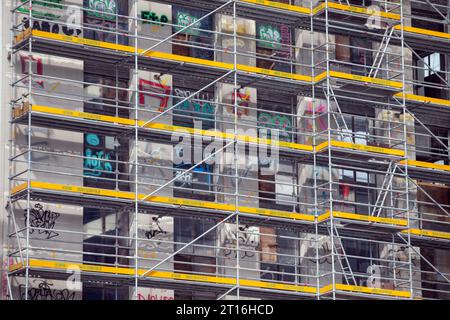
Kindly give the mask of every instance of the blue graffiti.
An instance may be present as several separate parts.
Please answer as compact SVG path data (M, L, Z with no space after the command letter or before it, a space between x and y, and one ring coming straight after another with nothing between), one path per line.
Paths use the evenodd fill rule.
M86 158L84 160L84 174L88 176L101 177L105 172L108 173L113 172L113 167L112 162L108 161L113 159L113 153L102 150L95 150L88 146L85 150L84 154ZM96 147L101 147L101 139L98 135L94 134L86 134L86 141L89 146Z
M87 134L86 139L87 143L92 146L98 146L100 143L100 138L95 134Z
M113 172L113 168L112 163L104 160L111 160L112 157L111 154L104 151L103 150L95 152L88 147L85 151L85 156L88 158L84 160L85 175L99 177L105 172Z

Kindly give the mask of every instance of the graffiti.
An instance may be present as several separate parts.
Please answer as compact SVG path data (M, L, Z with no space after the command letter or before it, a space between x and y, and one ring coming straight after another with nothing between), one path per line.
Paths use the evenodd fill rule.
M238 184L240 187L242 183L249 175L253 166L253 163L248 158L246 162L245 168L241 169L238 169L238 177L237 182L238 180ZM236 174L235 169L236 168L231 167L227 167L223 170L225 175L233 176ZM236 181L235 177L229 177L229 179L233 188L236 187ZM256 167L254 170L256 171Z
M181 11L177 11L179 12L176 12L175 24L177 25L175 28L176 31L182 30L183 28L188 26L192 24L192 26L182 31L182 33L183 33L196 36L200 35L201 31L199 30L194 30L193 28L197 29L201 29L202 23L202 21L197 21L200 19L196 17L187 12Z
M331 248L331 243L328 241L324 241L320 247L318 249L318 259L314 258L309 258L310 261L315 264L316 264L317 261L320 265L325 264L330 264L332 263Z
M178 187L193 188L194 183L197 182L202 183L199 181L203 181L207 185L205 186L198 185L198 189L208 189L212 184L212 174L211 176L212 169L210 165L204 164L198 166L188 173L182 174L187 170L191 168L191 165L179 165L176 167L177 169L174 173L175 179L176 177L175 184Z
M388 248L386 246L384 251L381 255L384 259L388 260L392 260L403 262L408 262L409 258L409 250L412 250L405 247ZM421 268L420 267L420 259L414 251L411 251L412 274L414 277L417 273L417 269ZM395 273L397 277L401 278L401 272L405 272L403 268L397 267L399 268L395 268ZM390 262L390 264L394 264L394 261ZM405 271L408 272L410 271Z
M257 247L259 246L259 229L256 227L243 226L239 226L239 233L234 229L228 225L225 225L224 228L225 238L223 243L224 247L230 246L235 246L238 238L239 246L240 258L250 258L255 257ZM224 256L227 258L237 258L237 249L227 248L224 251Z
M114 171L112 162L108 161L114 159L114 153L103 150L95 150L94 147L100 147L101 141L99 136L95 134L86 134L86 143L90 146L85 149L84 169L85 169L84 174L88 176L100 177L104 172L110 173Z
M259 46L268 48L273 49L280 49L281 47L282 36L280 30L276 27L272 25L264 25L260 24L259 26L258 24L258 31L257 29L258 38L264 41L259 41L258 44Z
M116 23L115 21L111 21L99 19L85 17L85 25L90 27L84 29L84 37L90 39L101 41L114 43L117 41L118 44L128 44L128 37L123 34L117 34L113 33L114 30L121 31L125 31L127 28L127 24L122 22ZM104 30L104 32L101 31Z
M171 250L172 244L164 241L163 240L171 239L173 235L170 224L162 217L152 217L152 220L147 228L138 228L139 237L147 239L152 241L143 241L139 242L139 247L141 251L143 256L146 255L146 251L153 250L157 248L160 251L164 251Z
M290 282L294 282L295 280L294 274L295 274L294 268L292 266L288 266L268 264L264 263L265 267L262 267L261 274L261 279L273 281Z
M147 297L143 294L139 293L137 294L138 300L174 300L174 297L163 295L158 295L157 293L153 294L149 293L148 292Z
M38 283L37 287L33 287L28 289L28 299L31 300L74 300L76 292L71 292L67 289L59 289L51 288L54 284L45 280L37 280L36 282ZM25 301L26 291L26 286L22 284L18 286L21 299Z
M146 24L153 24L161 26L163 24L165 24L169 22L169 18L165 15L164 14L159 17L155 12L147 11L142 11L141 14L142 20L145 20L141 23Z
M181 169L180 170L176 170L175 175L176 180L175 181L178 187L182 187L191 188L192 186L193 177L193 173L191 172L184 174L182 174L186 171Z
M199 93L190 99L185 101L176 107L175 110L177 110L179 114L183 114L189 116L196 117L200 117L204 119L214 119L215 109L213 105L211 104L212 100L207 93L205 94ZM176 96L184 99L189 97L193 94L189 91L176 88L174 91ZM195 101L197 100L204 100L202 101Z
M263 112L258 115L258 127L263 129L259 131L265 135L261 138L266 138L270 139L271 135L271 130L279 130L279 140L284 141L291 141L292 123L290 117L284 115L276 114L278 115L273 115L269 113Z
M89 148L85 149L85 157L88 158L84 160L84 168L87 169L84 174L88 176L93 176L98 177L102 175L103 171L113 172L113 168L112 163L104 160L112 160L112 154L104 151L103 150L99 151L94 151Z
M59 236L59 233L53 231L50 229L54 229L57 220L61 214L56 212L53 212L49 210L44 210L41 204L37 203L34 207L30 209L30 214L29 212L30 220L29 222L30 226L30 234L32 234L36 231L40 234L46 235L46 240ZM27 225L28 217L28 210L24 208L25 225ZM46 230L41 230L41 228ZM39 230L36 230L37 227Z
M55 0L39 1L36 0L32 1L32 16L35 17L40 17L50 19L56 19L60 18L60 15L56 12L52 12L51 9L57 9L61 10L63 7L59 4L63 1L61 0ZM17 9L17 11L26 14L28 14L29 10L26 5ZM22 4L28 0L21 0ZM41 7L39 6L44 7L37 10L33 8L37 8Z
M44 2L45 1L34 0L33 2L32 0L32 5L40 5L49 8L62 8L62 5L59 4L63 1L61 0L47 0ZM26 2L28 0L21 0L22 3Z
M250 105L250 101L251 97L249 93L246 93L236 92L236 94L233 92L231 93L232 97L232 103L231 101L232 106L228 105L226 108L227 112L234 115L235 111L235 107L233 106L237 105L238 106L237 113L238 118L240 118L243 116L248 116L250 112L250 110L248 109Z
M115 20L115 15L117 11L117 7L116 0L89 0L87 5L88 9L95 10L93 11L86 11L86 15L90 17L93 17L101 19L110 20Z
M43 21L33 20L33 24L32 29L35 30L53 33L58 34L62 33L67 36L79 36L82 32L83 31L79 28L72 28L67 25L55 22ZM25 16L22 20L23 25L26 29L30 27L30 23L28 18Z
M44 74L44 65L41 57L38 57L26 55L20 55L21 75L30 75L30 61L31 63L31 68L35 70L31 70L32 74L40 76ZM44 89L44 80L36 80L32 78L32 87L38 89ZM29 78L26 78L21 81L27 86L29 82Z
M160 103L158 109L159 112L163 112L168 106L170 96L172 88L159 82L155 82L142 79L139 79L139 91L141 91L139 94L139 102L141 105L145 105L145 95L160 100Z
M195 183L197 184L194 189L209 190L212 183L212 178L213 166L206 163L203 163L197 166L190 171L186 173L185 172L190 169L194 166L190 164L191 158L189 158L189 154L185 153L183 146L179 144L174 147L175 157L181 160L180 162L176 161L174 163L180 163L174 166L175 170L173 174L175 179L175 186L180 187L193 188Z
M154 238L159 235L167 235L168 233L168 232L163 230L160 225L160 217L153 217L152 220L153 221L152 226L153 228L149 230L145 231L145 237L150 240Z
M235 39L225 38L222 41L222 47L226 50L234 50L235 40ZM240 39L236 39L236 44L237 52L242 51L238 49L244 49L246 45L246 43L244 40Z

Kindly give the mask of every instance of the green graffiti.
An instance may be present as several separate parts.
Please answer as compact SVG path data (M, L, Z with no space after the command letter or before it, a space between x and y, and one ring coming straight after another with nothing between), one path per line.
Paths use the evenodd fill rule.
M88 7L89 9L94 10L99 12L86 11L86 15L88 16L102 19L107 20L115 20L115 16L113 16L117 13L117 9L116 0L89 0Z
M260 46L272 49L280 49L281 47L281 43L282 39L280 30L274 26L272 25L259 25L258 28L258 38L264 41L258 41ZM262 42L265 41L269 41L272 43L266 42Z
M284 115L276 115L272 116L271 114L265 112L261 112L258 117L258 125L261 132L264 132L264 129L271 129L266 131L267 137L271 137L270 130L278 130L279 134L279 139L282 141L290 141L291 139L292 125L291 120L288 116Z
M141 23L146 24L151 24L160 25L165 24L169 22L169 18L165 15L161 15L161 17L158 16L155 12L147 11L143 11L142 10L141 15L142 20L145 20Z
M32 6L35 7L39 8L39 6L44 8L39 10L32 8L32 16L38 18L45 18L51 20L59 19L62 15L57 15L54 13L48 11L50 8L55 9L63 9L63 7L60 3L64 0L47 0L46 2L35 0L33 1L32 2ZM23 5L25 6L19 8L18 11L22 13L28 14L29 10L28 4ZM21 0L22 4L23 3L28 0Z
M194 24L189 28L187 29L182 31L183 33L196 36L200 34L200 30L195 30L191 28L195 28L200 29L201 27L201 21L197 21L200 19L198 18L193 16L188 13L180 11L178 11L176 15L176 21L177 27L175 28L177 32L178 31L192 24Z

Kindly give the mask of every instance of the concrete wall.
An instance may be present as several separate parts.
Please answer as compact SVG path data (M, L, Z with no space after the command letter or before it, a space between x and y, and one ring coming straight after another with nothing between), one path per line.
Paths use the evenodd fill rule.
M64 205L32 201L30 204L30 222L29 241L30 246L29 255L30 259L53 259L78 263L82 261L82 248L83 237L81 233L83 230L83 208L78 206ZM27 203L24 199L14 203L13 211L18 230L27 227ZM25 231L20 234L21 249L26 247L26 233ZM14 237L11 243L11 245L18 250L17 241ZM12 225L10 232L15 232ZM14 262L19 262L18 257Z
M172 6L148 1L140 0L135 4L135 1L131 0L129 2L129 16L134 18L135 10L134 4L137 5L137 10L138 18L141 19L150 20L148 22L138 21L138 36L139 38L137 47L144 50L148 49L172 34L172 26L161 24L164 23L172 23ZM154 51L172 53L172 47L171 43L166 41L151 50ZM131 36L134 36L135 20L129 25ZM134 38L130 37L129 45L134 46L135 44Z

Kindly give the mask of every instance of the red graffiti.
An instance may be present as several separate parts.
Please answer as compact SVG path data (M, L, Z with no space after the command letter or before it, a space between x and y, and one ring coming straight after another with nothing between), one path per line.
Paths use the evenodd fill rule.
M144 106L145 102L145 96L156 98L161 101L157 111L162 112L167 108L169 100L169 96L171 92L171 87L164 85L160 83L150 81L142 79L139 79L139 103Z

